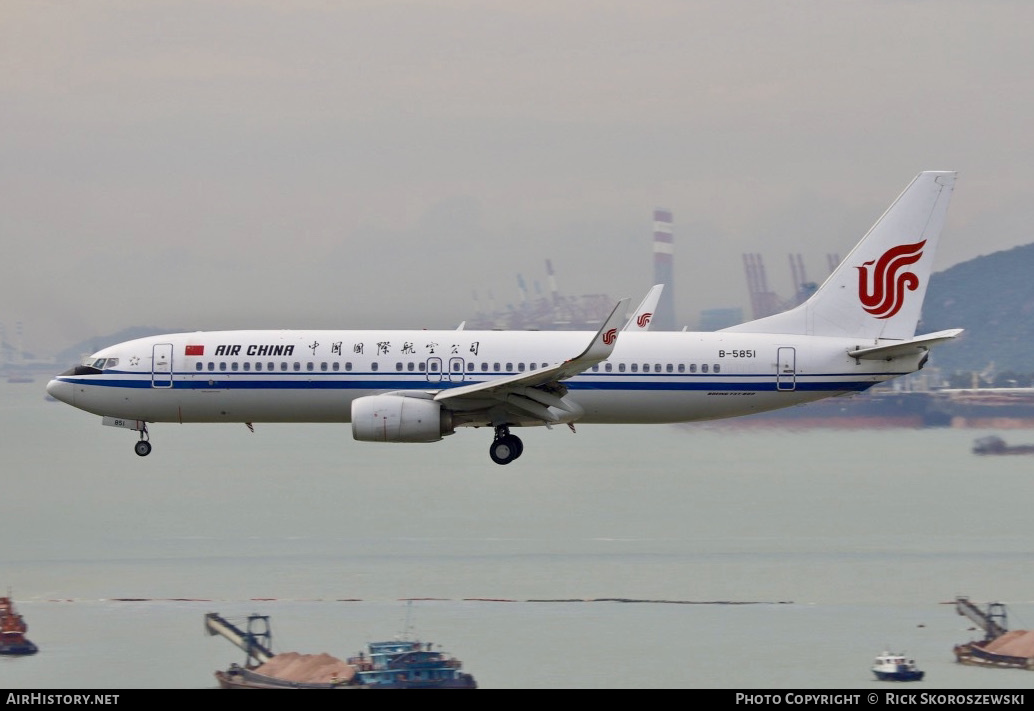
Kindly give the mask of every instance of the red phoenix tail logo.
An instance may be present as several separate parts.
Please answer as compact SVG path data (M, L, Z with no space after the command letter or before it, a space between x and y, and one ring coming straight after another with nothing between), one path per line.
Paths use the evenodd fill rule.
M900 310L904 303L905 291L914 291L919 285L919 277L912 272L902 269L921 260L925 240L918 243L894 247L886 251L879 259L866 262L861 267L855 267L859 272L859 280L858 295L865 311L880 319L890 318ZM871 278L868 268L875 263Z
M617 330L613 328L604 333L602 341L607 345L611 345L615 341L617 334Z
M640 328L644 328L648 324L649 324L652 317L652 313L642 313L637 319L637 326Z

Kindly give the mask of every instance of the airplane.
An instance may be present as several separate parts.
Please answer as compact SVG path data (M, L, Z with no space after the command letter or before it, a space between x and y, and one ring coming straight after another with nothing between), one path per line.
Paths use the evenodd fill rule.
M56 399L102 417L102 424L140 432L134 451L142 457L152 452L148 424L163 423L269 423L284 422L351 423L353 439L366 442L424 443L439 441L462 427L491 427L495 433L488 452L496 464L507 465L523 455L523 443L510 428L561 425L676 423L737 417L854 393L923 368L933 346L954 339L963 329L915 335L956 172L926 171L919 173L809 300L787 311L712 332L652 331L624 327L628 298L619 301L598 331L366 330L248 330L181 333L140 338L104 348L50 381L46 391Z

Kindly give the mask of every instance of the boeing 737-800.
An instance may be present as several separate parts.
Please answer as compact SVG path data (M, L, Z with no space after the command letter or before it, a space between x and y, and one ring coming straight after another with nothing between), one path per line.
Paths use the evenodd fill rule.
M183 333L142 338L104 348L50 381L46 389L52 397L101 417L104 424L140 432L134 450L143 457L151 451L148 423L350 422L356 441L427 443L440 440L462 427L492 427L495 433L489 452L494 462L506 465L522 455L523 445L511 428L567 424L673 423L736 417L856 392L923 368L933 345L953 339L961 328L919 336L915 333L956 173L931 171L919 174L808 301L787 311L714 332L662 332L646 330L657 294L655 286L635 317L626 321L627 298L617 304L599 331L336 330L224 331Z

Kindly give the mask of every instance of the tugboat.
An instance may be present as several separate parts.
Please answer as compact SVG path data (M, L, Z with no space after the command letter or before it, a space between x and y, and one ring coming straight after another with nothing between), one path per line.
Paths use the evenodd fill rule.
M919 681L923 679L925 673L918 669L914 660L902 654L884 651L881 655L877 656L871 669L879 681Z
M37 646L24 636L27 631L27 626L21 615L16 612L9 592L7 597L0 597L0 655L22 656L35 654L38 650Z
M432 644L406 639L370 643L367 650L343 661L327 654L274 653L268 615L248 615L246 628L241 629L215 612L205 615L205 628L209 635L221 635L242 649L247 655L244 665L234 663L225 671L215 671L215 677L220 687L226 689L435 689L477 689L474 676L461 671L463 663L445 652L433 650Z
M460 661L441 651L433 651L431 643L422 643L418 641L402 639L369 643L369 656L362 652L348 659L348 664L356 669L356 683L365 688L383 688L428 689L432 688L465 689L477 689L475 679L469 674L460 672L462 665Z

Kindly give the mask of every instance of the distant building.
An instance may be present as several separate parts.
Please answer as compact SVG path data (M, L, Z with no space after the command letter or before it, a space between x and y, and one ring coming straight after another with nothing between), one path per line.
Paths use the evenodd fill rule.
M742 308L738 307L729 307L727 308L715 308L702 310L700 313L700 321L699 330L704 331L716 331L728 327L742 323L744 321Z

